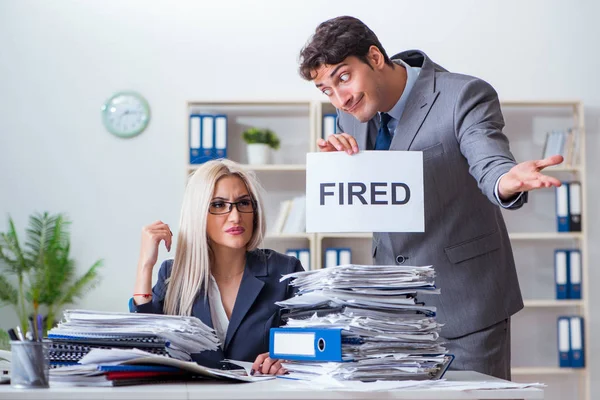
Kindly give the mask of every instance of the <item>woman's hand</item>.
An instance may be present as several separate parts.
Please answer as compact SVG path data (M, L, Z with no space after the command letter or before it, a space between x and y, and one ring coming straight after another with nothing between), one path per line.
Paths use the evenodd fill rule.
M256 373L275 375L282 375L287 373L286 369L282 367L280 360L275 359L271 359L268 352L258 355L255 361L252 366L252 370L250 371L250 375L254 375Z
M152 292L151 288L152 278L152 271L157 261L158 255L158 248L161 241L164 241L168 251L170 251L172 242L172 234L168 225L159 220L149 225L143 227L140 254L135 285L133 294L134 304L139 305L152 301Z
M157 261L158 255L158 248L161 241L164 241L167 251L170 251L172 242L172 233L168 225L159 220L142 228L142 235L141 248L139 262L139 268L148 269L152 270Z

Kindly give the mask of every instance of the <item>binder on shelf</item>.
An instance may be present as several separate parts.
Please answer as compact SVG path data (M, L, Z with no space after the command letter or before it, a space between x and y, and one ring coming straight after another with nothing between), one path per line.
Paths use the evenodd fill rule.
M342 265L351 264L351 248L340 248L332 247L325 250L325 261L324 266L325 268L339 266L337 265Z
M582 299L582 274L581 251L576 249L568 251L568 267L569 271L568 288L567 293L569 299Z
M337 114L324 114L323 116L322 137L323 139L327 139L327 137L335 133L336 132L337 118Z
M270 333L270 358L304 361L337 362L342 362L342 338L341 329L295 328L271 328Z
M569 298L569 265L568 250L555 250L555 273L556 295L556 299L565 299Z
M215 144L214 148L215 152L214 154L214 158L227 158L227 115L215 115Z
M203 154L205 154L205 159L201 162L205 162L214 159L214 152L215 154L214 145L215 140L214 135L214 117L211 115L202 115L201 135L201 139Z
M200 163L199 161L203 156L201 146L201 115L191 115L189 121L189 147L190 151L189 160L190 164L196 164Z
M213 159L227 157L227 117L224 115L190 114L189 132L190 164L201 164Z
M557 228L557 232L570 232L569 200L569 182L562 182L562 186L555 188L556 194L556 206Z
M338 250L338 265L344 265L351 264L351 249L349 248L341 248L339 249Z
M583 318L579 316L571 316L570 319L570 348L571 352L570 356L572 368L582 368L585 366L584 351L583 324Z
M299 249L298 252L299 256L298 258L300 261L305 270L307 270L307 271L311 269L310 256L310 250L308 249Z
M559 317L557 324L558 349L559 361L559 367L564 368L572 367L571 366L570 335L570 321L568 317Z
M327 248L325 251L325 259L324 268L334 267L338 265L338 253L336 248Z
M307 271L311 269L310 258L310 250L307 248L303 248L299 249L287 249L286 254L290 256L295 257L300 261L305 270L307 270Z
M581 183L578 181L573 181L569 183L569 203L570 231L575 232L581 232L582 228L581 217L582 219L581 188Z
M288 249L285 254L289 256L294 257L299 259L299 256L296 250L292 249Z

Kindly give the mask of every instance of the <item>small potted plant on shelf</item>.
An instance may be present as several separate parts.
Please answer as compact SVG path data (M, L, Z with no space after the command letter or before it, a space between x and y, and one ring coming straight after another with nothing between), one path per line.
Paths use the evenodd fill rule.
M271 149L277 150L280 145L280 141L277 135L269 129L253 128L249 128L242 133L242 138L247 144L248 164L268 164L269 162Z

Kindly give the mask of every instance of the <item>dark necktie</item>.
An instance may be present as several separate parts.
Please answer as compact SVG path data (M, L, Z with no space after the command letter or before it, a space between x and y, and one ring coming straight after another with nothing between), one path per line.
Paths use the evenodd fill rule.
M380 125L376 139L374 150L388 150L390 146L392 138L388 127L388 123L392 117L389 114L381 112L380 114L381 116Z

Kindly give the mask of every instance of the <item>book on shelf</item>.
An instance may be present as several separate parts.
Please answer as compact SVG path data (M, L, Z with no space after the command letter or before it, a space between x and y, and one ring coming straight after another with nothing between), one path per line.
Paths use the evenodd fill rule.
M298 196L289 200L285 200L280 203L279 211L276 219L270 231L270 235L289 234L302 233L306 232L306 196Z
M542 158L546 158L555 155L562 155L564 158L563 164L567 166L573 166L578 164L579 139L577 130L572 128L565 130L558 130L547 133L545 142L542 154Z
M296 233L302 233L306 232L306 196L298 196L293 199L281 233L289 234Z
M270 231L270 234L275 235L282 233L288 215L292 204L292 200L285 200L280 203L279 212L275 221Z

